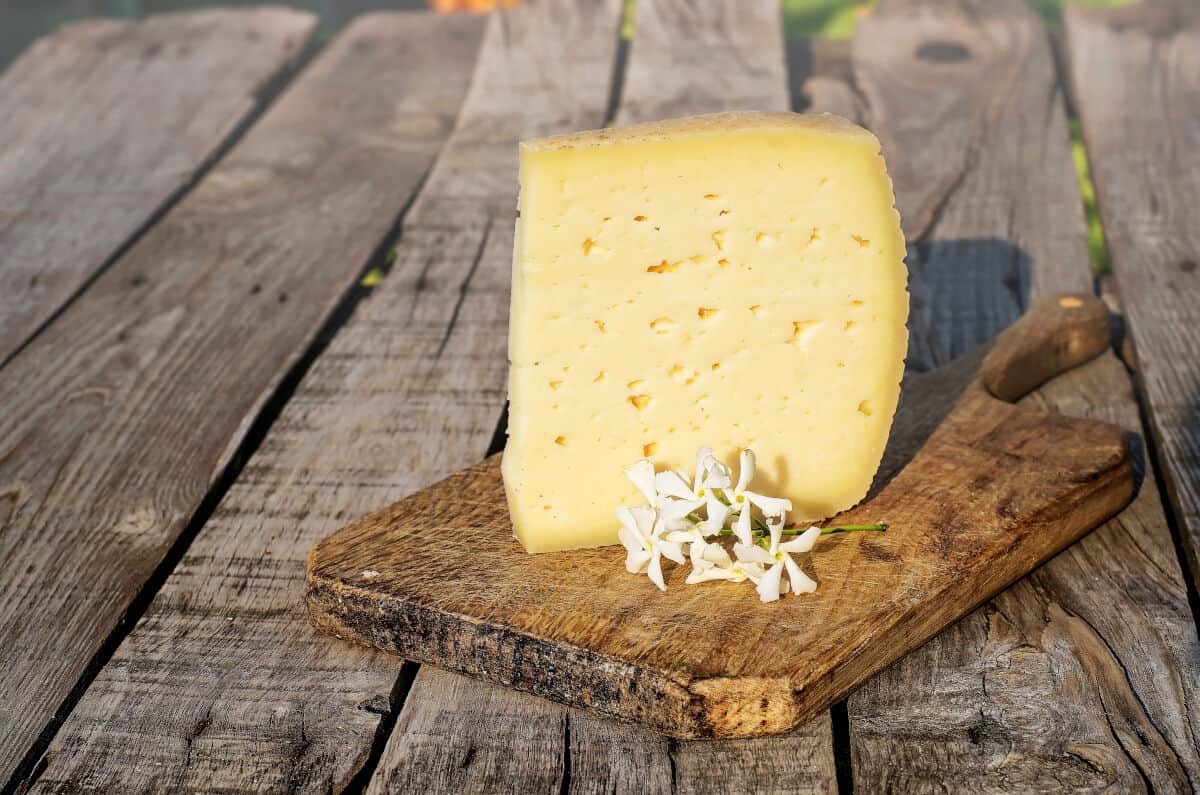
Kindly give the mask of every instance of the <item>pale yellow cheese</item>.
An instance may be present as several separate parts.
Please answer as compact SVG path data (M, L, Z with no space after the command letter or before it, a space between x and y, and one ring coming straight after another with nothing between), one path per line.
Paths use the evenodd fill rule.
M511 403L503 473L516 535L529 553L617 543L616 507L643 501L622 475L622 468L645 456L657 466L691 470L697 448L709 444L734 467L741 447L753 447L759 464L754 490L792 499L795 519L820 519L850 507L864 497L880 462L898 399L906 347L907 296L903 238L879 143L868 131L833 115L720 114L522 143L520 211L515 245L509 346Z

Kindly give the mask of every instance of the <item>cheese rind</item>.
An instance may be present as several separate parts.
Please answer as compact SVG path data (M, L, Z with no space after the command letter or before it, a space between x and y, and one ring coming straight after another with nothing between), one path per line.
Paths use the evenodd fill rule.
M759 460L755 490L792 499L795 519L820 519L852 506L864 497L881 459L897 403L907 344L905 247L879 143L868 131L832 115L741 113L715 115L549 138L522 144L520 212L515 243L510 331L509 436L502 467L514 529L525 550L538 552L617 543L616 506L642 501L621 468L645 456L661 468L691 470L696 449L707 444L732 464L740 448L753 447Z

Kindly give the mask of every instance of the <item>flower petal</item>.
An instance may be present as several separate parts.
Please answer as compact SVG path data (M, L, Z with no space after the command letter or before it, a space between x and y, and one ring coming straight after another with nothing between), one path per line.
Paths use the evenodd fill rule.
M778 552L783 528L783 521L781 517L768 517L767 523L770 535L769 550L772 557Z
M713 456L713 449L708 446L702 446L697 450L695 470L693 477L693 486L696 490L705 482L707 473L707 460Z
M677 499L692 500L696 499L696 495L683 477L678 472L667 470L654 476L654 485L660 496L665 496Z
M759 546L754 544L748 545L738 543L734 545L734 552L738 560L744 562L755 562L767 565L771 565L775 562L774 557L766 550Z
M781 579L784 567L782 562L771 567L756 585L756 589L762 602L772 602L780 599Z
M814 592L817 587L817 583L806 575L795 561L788 555L784 555L784 562L788 572L788 576L793 593L797 595Z
M705 475L700 485L708 489L715 488L729 488L732 483L730 470L726 465L714 456L710 455L705 463Z
M667 533L664 538L668 541L681 544L684 543L692 543L695 539L695 533L690 530L674 530Z
M652 554L646 549L640 537L625 528L621 528L619 536L627 551L626 568L629 573L636 574L642 573Z
M756 584L765 576L766 571L761 564L754 562L742 562L734 565L743 571L746 577Z
M745 579L745 575L730 568L724 568L715 566L706 569L700 570L693 569L685 581L688 584L695 584L708 581L719 580L727 580L738 582Z
M718 566L727 568L732 565L732 561L727 551L721 545L713 543L706 543L703 548L702 555L704 560Z
M751 513L749 505L745 505L739 513L734 527L735 533L742 544L749 545L753 543L752 530Z
M692 499L688 500L669 498L662 501L660 508L660 513L663 519L668 522L673 522L684 518L690 513L703 505L705 501L698 499Z
M715 534L724 528L727 519L731 511L730 507L721 502L712 491L708 491L705 498L707 517L705 521L701 523L700 528L707 535Z
M647 572L649 578L660 590L665 591L667 590L663 577L661 566L661 554L652 554Z
M742 450L739 459L739 477L735 491L741 493L745 491L754 478L755 472L755 455L751 449L747 448Z
M657 541L656 545L662 555L682 566L686 561L679 543L674 542L664 539Z
M750 502L760 508L765 515L770 516L782 516L793 509L790 501L784 498L779 498L769 497L754 492L744 491L743 493Z
M650 506L654 506L657 501L657 493L655 489L655 475L653 463L647 459L643 459L623 469L624 474L643 495Z
M781 544L779 548L785 552L796 553L804 553L810 551L821 534L820 528L814 526L809 528L803 533L791 540Z

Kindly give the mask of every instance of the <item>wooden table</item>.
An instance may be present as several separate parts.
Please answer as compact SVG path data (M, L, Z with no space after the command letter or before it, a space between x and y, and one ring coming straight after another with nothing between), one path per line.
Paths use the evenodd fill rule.
M777 0L641 0L623 38L622 0L525 0L519 8L486 18L393 13L364 16L323 48L313 44L314 17L280 8L213 11L71 25L30 48L0 79L0 788L13 791L697 792L1098 790L1184 792L1200 789L1200 643L1197 639L1200 511L1200 13L1191 1L1102 10L1070 9L1056 37L1018 0L883 0L850 42L785 40ZM1134 435L1145 474L1129 509L790 736L743 741L685 743L320 636L310 628L303 604L303 562L310 544L354 518L480 459L501 441L517 140L551 133L725 108L830 110L864 122L883 140L910 246L911 369L937 367L992 337L1043 292L1099 290L1114 306L1114 350L1029 398L1069 414L1116 420ZM1072 112L1081 122L1114 274L1094 277L1067 125Z

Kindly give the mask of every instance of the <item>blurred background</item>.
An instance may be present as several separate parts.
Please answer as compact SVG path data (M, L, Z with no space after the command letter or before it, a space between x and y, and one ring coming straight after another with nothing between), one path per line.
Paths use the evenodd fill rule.
M100 16L130 18L166 11L220 5L232 6L239 5L279 4L300 8L318 14L322 21L321 36L329 37L347 22L365 11L384 9L397 10L431 8L444 12L482 13L498 5L514 5L520 0L291 0L153 0L0 0L0 69L4 68L34 39L50 32L62 23L75 19ZM868 12L874 3L857 0L783 0L787 34L794 36L850 37L858 19ZM1063 0L1028 0L1030 6L1036 9L1053 26L1059 21ZM1116 5L1129 0L1070 0L1084 5Z

